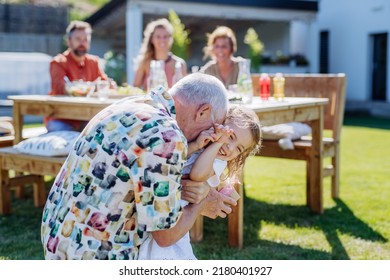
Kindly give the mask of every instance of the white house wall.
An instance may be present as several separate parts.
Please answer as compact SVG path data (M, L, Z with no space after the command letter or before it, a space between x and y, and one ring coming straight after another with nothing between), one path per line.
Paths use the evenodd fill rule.
M315 22L311 22L308 26L307 35L305 39L307 43L307 47L306 51L307 57L309 61L309 72L312 73L318 73L319 71L319 42L318 21L313 21Z
M289 50L290 50L292 54L308 54L309 52L309 47L310 39L308 35L309 33L310 27L310 23L299 20L295 20L290 23L290 41Z
M390 0L320 0L319 5L318 24L319 32L324 29L329 31L329 60L330 72L345 72L348 78L347 99L364 101L371 99L371 61L372 59L370 35L378 33L390 33ZM387 101L390 101L390 41L388 38L387 83Z
M140 47L142 43L143 32L142 23L142 11L139 5L136 1L127 0L126 11L126 42L127 64L126 62L127 81L130 85L133 82L135 73L133 60L138 54Z

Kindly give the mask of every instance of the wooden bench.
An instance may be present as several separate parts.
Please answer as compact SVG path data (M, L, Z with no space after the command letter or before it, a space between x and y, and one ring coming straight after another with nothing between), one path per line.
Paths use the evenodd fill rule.
M12 117L4 116L0 116L0 121L2 125L8 123L7 129L9 125L10 128L10 133L5 134L1 136L0 137L0 148L3 147L8 147L13 145L14 143L15 138L13 128L13 119ZM46 128L42 126L43 127L36 127L24 128L22 131L22 138L25 139L43 134L47 132Z
M4 116L0 116L0 127L2 135L0 137L0 147L4 147L11 146L13 143L14 138L13 133L14 135L13 126L13 121L12 117Z
M12 135L3 135L5 136L0 136L0 148L4 147L8 147L13 145L14 140L14 136Z
M66 157L50 157L31 155L18 152L14 147L8 147L0 149L0 214L9 214L11 211L11 187L20 186L33 183L34 206L39 207L44 206L45 202L47 198L46 195L44 179L44 175L52 176L56 176L65 161ZM21 172L27 173L27 175L17 175L14 177L10 178L9 173L11 169L17 174Z
M285 74L285 95L289 97L324 97L329 99L329 103L324 109L324 132L329 131L330 138L323 138L323 147L324 159L331 158L331 164L327 165L323 164L324 168L322 173L322 177L331 176L331 194L333 198L339 198L340 158L340 143L341 129L343 121L346 92L346 85L347 79L345 74ZM312 147L310 137L304 137L293 142L294 146L294 150L284 150L280 148L277 141L269 140L264 141L259 156L273 157L306 161L307 204L310 205L310 197L308 194L308 183L314 178L310 178L310 164L312 160L310 156ZM259 74L253 74L252 78L254 94L259 95ZM272 80L270 90L272 95L273 90Z
M8 180L8 171L1 173L3 174L7 173L7 175L3 175L0 181L1 186L0 201L0 214L5 214L10 212L10 197L9 192L11 187L15 187L15 195L20 198L24 196L24 184L29 183L37 184L37 177L30 176L24 176L23 182L21 176L15 177L15 180L11 180L11 186L6 186L3 190L3 183L2 179ZM47 132L46 128L42 126L43 127L38 127L24 128L22 131L22 139L26 139L31 137L38 136ZM14 133L0 136L0 149L6 147L12 147L15 141L15 136ZM7 122L13 124L13 120L12 117L0 117L0 121ZM6 149L7 153L6 155L4 154L5 157L13 157L13 152L9 151L17 151L13 149ZM33 192L39 194L39 189L35 186L34 189L38 189ZM39 204L35 199L35 205ZM19 175L24 173L20 172L19 171Z

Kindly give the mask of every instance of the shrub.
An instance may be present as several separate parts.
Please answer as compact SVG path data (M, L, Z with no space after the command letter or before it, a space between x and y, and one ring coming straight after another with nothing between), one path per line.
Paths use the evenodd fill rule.
M188 37L189 35L189 31L185 30L185 26L181 22L180 18L179 17L174 10L170 10L169 13L169 20L172 25L174 29L173 38L172 53L185 60L189 59L188 58L188 47L191 42L190 38Z
M246 34L244 38L244 43L248 45L249 47L249 51L248 56L251 61L251 66L252 70L256 72L259 71L259 68L261 64L261 55L263 51L264 47L264 45L260 40L258 35L256 31L252 27L248 29Z

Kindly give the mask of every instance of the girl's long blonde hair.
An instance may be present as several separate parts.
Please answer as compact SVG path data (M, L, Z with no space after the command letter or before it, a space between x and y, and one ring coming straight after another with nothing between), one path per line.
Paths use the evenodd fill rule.
M134 64L136 70L142 65L149 64L151 60L155 59L155 49L152 43L152 38L154 33L157 28L163 28L169 32L172 36L174 30L172 25L166 18L162 18L148 23L144 31L144 38L138 55L135 59ZM174 40L171 39L171 46Z

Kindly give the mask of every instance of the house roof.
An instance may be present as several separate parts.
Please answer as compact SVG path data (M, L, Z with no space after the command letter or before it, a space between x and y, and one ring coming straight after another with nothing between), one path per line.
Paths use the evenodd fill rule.
M318 0L195 0L169 0L172 2L208 4L212 4L227 5L245 7L270 8L277 9L308 11L315 12L319 11L318 10ZM117 8L121 6L126 4L126 0L113 0L109 2L96 12L86 19L86 21L93 25L98 22L108 14Z
M103 18L112 11L126 3L126 0L112 0L109 2L85 20L85 21L91 23L89 24L93 25Z
M188 2L208 4L220 4L238 6L243 6L265 8L271 8L290 9L316 11L318 10L317 0L226 0L199 0L195 1L191 0L173 0L173 2Z

